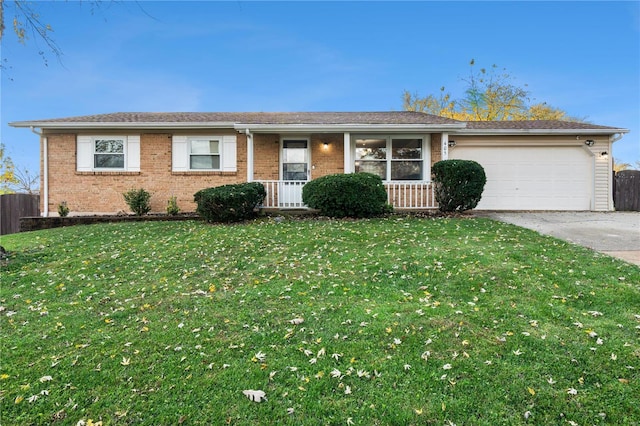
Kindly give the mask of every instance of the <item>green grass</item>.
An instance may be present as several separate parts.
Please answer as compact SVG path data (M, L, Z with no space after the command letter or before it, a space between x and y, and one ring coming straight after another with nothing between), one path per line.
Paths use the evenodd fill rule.
M1 424L122 424L267 424L408 425L595 424L638 425L640 417L640 268L521 228L482 219L428 219L393 217L385 219L354 221L263 221L245 225L215 226L197 222L161 222L78 226L2 237L2 243L12 254L3 266L0 294L1 355L0 360ZM264 390L268 401L254 403L242 394L247 389Z

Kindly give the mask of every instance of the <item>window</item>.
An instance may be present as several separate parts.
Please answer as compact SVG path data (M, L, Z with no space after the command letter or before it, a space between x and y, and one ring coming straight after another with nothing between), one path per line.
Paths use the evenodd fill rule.
M76 141L76 171L81 172L140 172L140 135L113 136L111 135L88 135L78 134Z
M391 180L421 180L423 175L422 170L423 163L422 158L422 139L391 139L392 148L391 169Z
M292 181L304 181L308 179L308 141L304 139L293 139L289 140L283 140L282 153L282 174L283 180Z
M384 180L398 181L403 180L422 180L424 175L423 138L419 137L391 137L361 138L355 138L355 172L366 172L376 174Z
M387 178L387 143L386 139L356 139L355 172L366 172L378 175L385 181Z
M192 139L190 142L190 169L195 170L220 170L220 141L213 139Z
M111 137L107 138L94 138L94 169L124 169L125 165L125 139L118 137Z
M237 172L237 139L235 135L172 135L172 172L185 172L202 173Z

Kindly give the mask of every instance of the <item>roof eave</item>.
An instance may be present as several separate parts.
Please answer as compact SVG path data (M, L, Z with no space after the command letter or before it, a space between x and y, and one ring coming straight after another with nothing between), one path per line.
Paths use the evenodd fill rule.
M10 126L18 128L36 128L56 130L75 129L195 129L218 128L231 128L237 130L243 130L248 129L255 132L326 132L330 131L339 132L368 131L448 131L462 129L466 124L355 124L267 124L224 122L58 122L26 121L24 122L10 122Z
M238 123L234 126L236 130L243 130L247 129L252 132L302 133L345 132L407 132L430 131L449 131L462 129L464 124L256 124L248 124Z
M18 128L27 128L31 127L45 129L143 129L164 129L187 128L195 129L210 128L234 128L235 123L231 122L41 122L35 121L33 122L13 122L9 123L10 126Z

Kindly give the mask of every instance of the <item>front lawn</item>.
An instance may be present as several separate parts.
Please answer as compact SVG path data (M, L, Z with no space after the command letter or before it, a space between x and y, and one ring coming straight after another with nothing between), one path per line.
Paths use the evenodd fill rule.
M198 221L111 224L71 227L2 237L2 244L11 254L3 263L0 293L0 399L2 424L223 424L252 425L273 424L400 425L595 424L638 425L640 415L640 268L521 228L484 219L429 219L393 217L385 219L353 221L261 221L244 225L209 225ZM267 400L253 402L242 391L263 390Z

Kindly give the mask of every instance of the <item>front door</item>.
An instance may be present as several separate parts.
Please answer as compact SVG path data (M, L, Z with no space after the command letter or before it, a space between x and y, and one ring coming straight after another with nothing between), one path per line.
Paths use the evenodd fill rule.
M282 152L281 181L279 189L279 207L298 208L304 207L302 200L302 186L310 179L309 158L309 141L306 139L299 138L297 139L284 139L282 142Z

